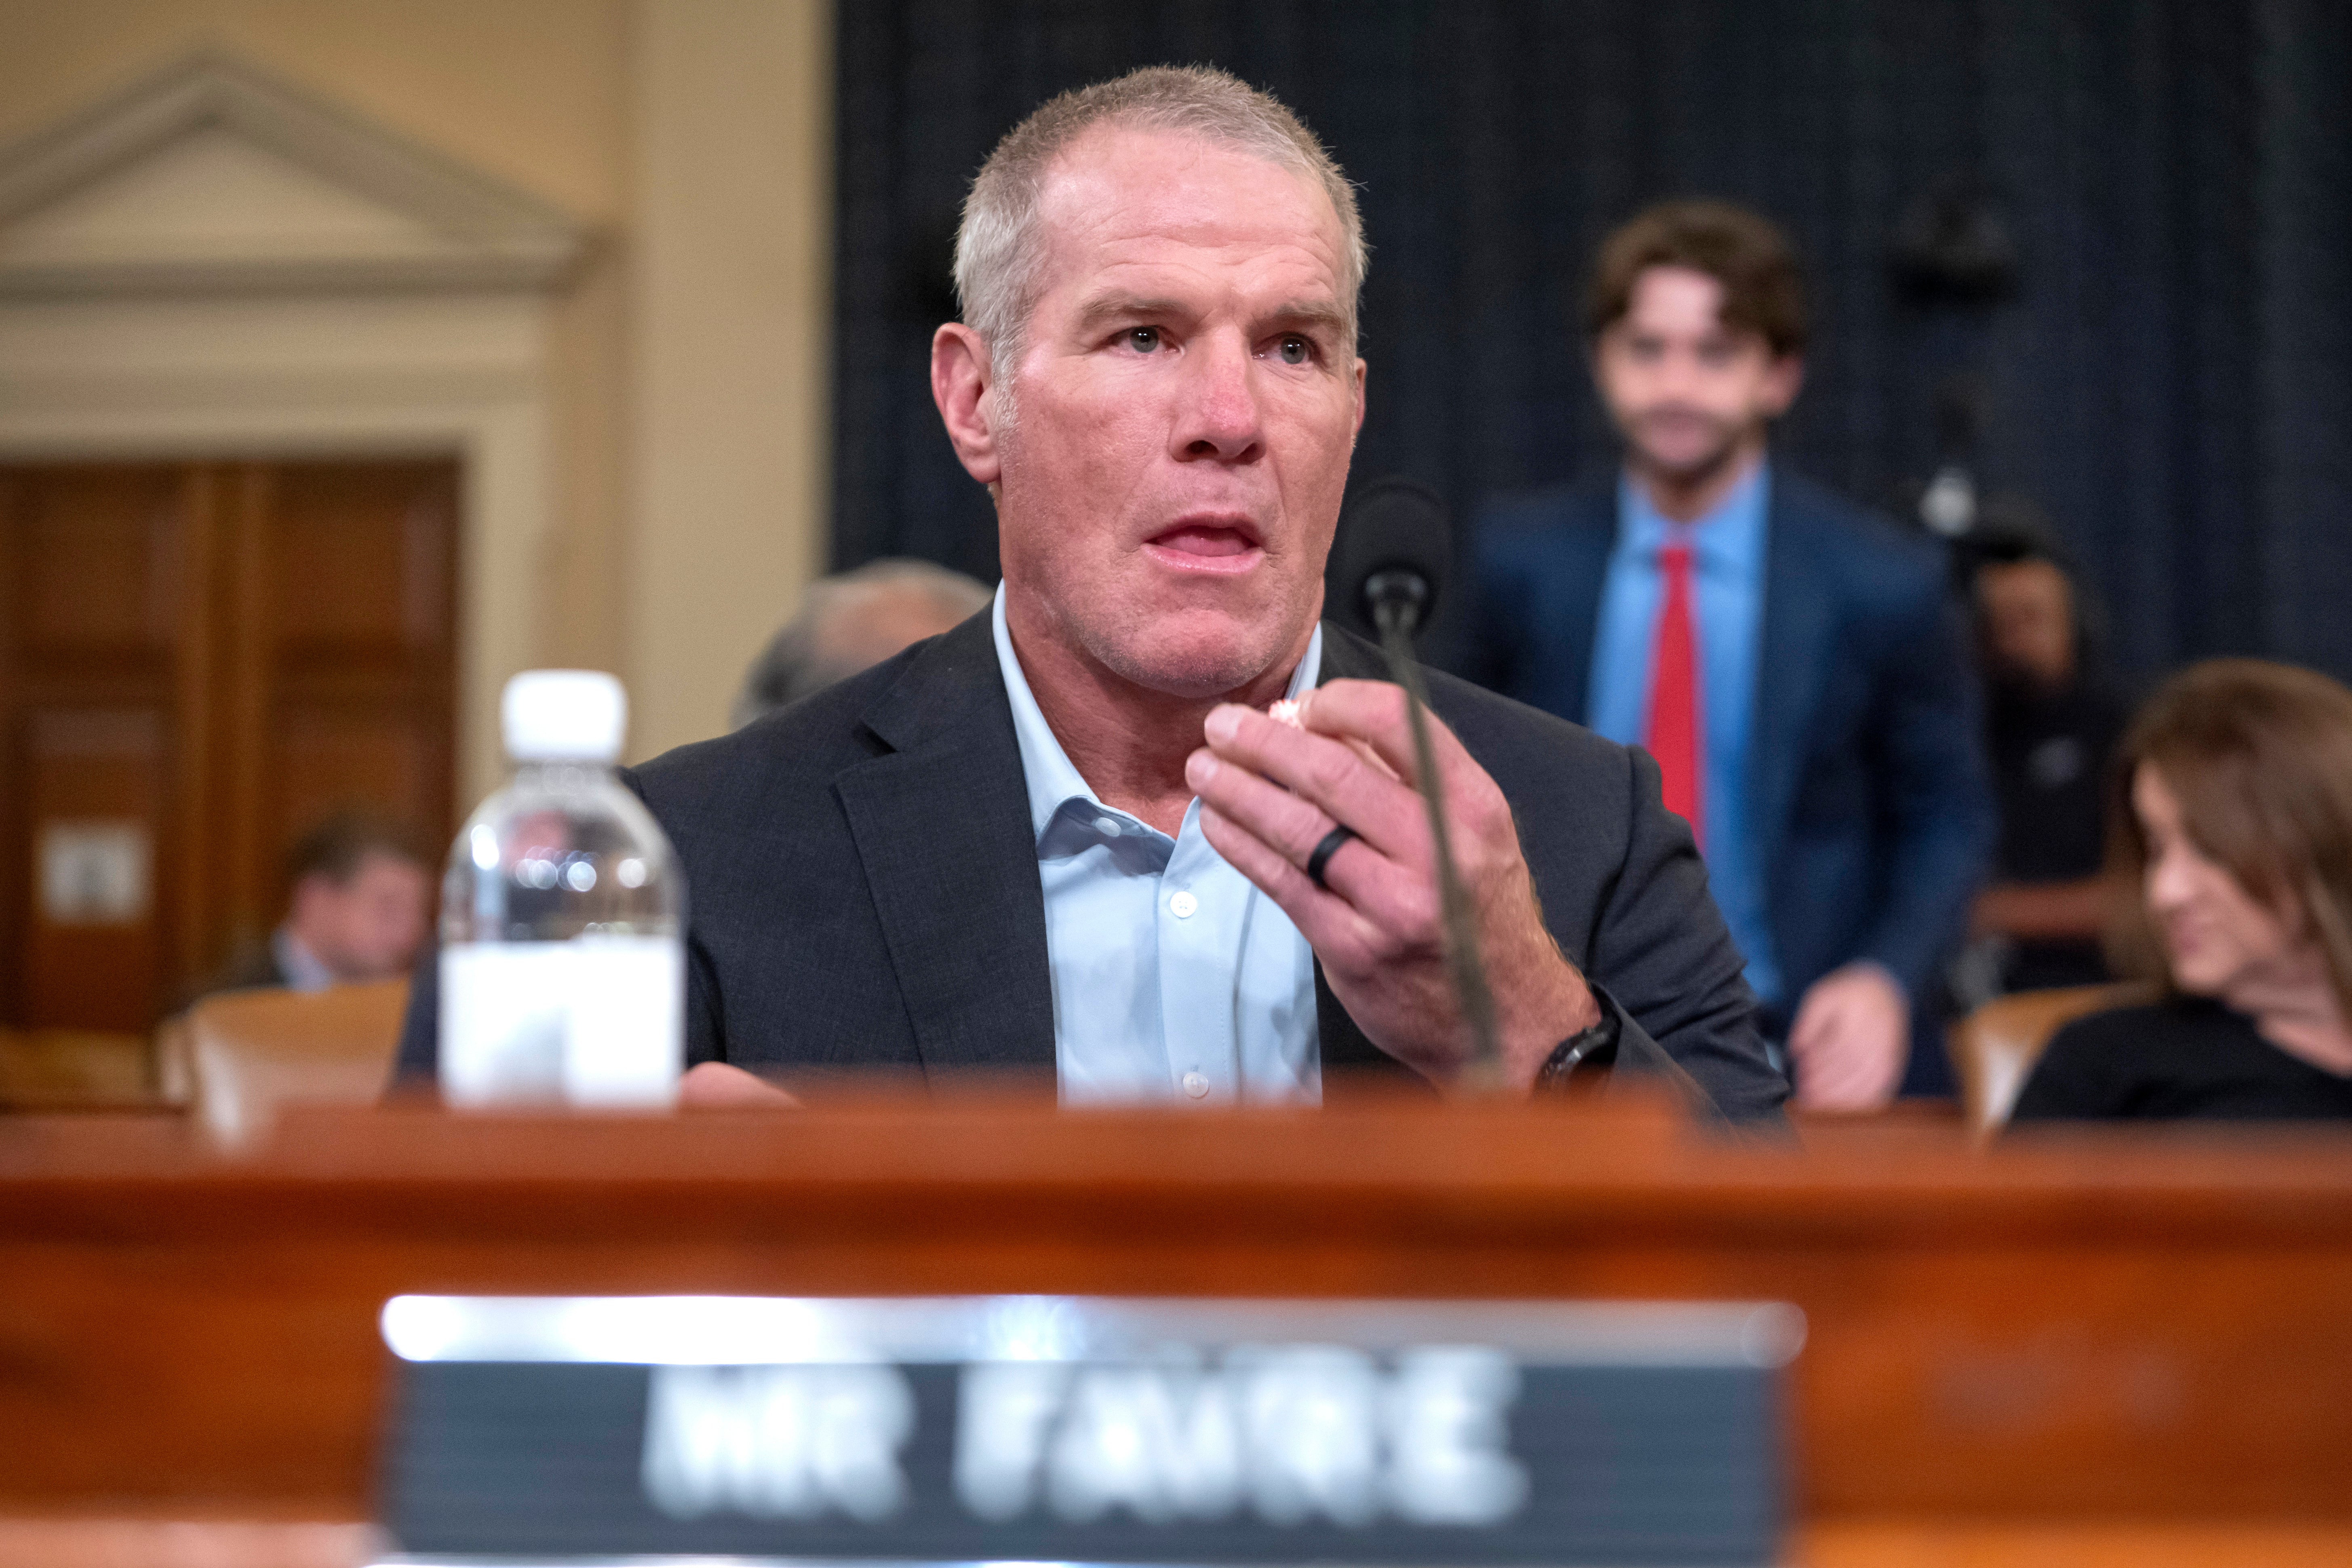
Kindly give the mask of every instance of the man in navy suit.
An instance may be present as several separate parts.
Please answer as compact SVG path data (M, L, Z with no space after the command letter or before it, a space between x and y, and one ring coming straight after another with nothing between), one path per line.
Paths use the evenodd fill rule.
M1476 674L1496 689L1656 756L1667 805L1689 820L1770 1031L1784 1042L1802 1107L1860 1110L1885 1103L1901 1082L1914 1017L1964 919L1994 831L1970 668L1939 551L1771 463L1766 433L1801 388L1806 322L1801 276L1784 237L1762 217L1718 202L1675 202L1643 212L1608 238L1596 263L1585 321L1597 386L1624 441L1623 469L1608 489L1515 497L1491 509L1479 532L1478 583L1486 608Z

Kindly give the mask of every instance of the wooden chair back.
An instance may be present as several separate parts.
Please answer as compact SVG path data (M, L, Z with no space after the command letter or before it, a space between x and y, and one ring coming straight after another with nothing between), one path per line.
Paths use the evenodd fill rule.
M365 1105L380 1099L389 1080L409 989L405 977L311 993L272 988L226 992L200 1000L185 1016L196 1119L214 1140L231 1147L250 1143L267 1131L279 1108L290 1103Z
M2079 1016L2145 1000L2147 988L2129 984L2022 992L2001 997L1975 1009L1948 1031L1947 1049L1959 1084L1965 1120L1972 1134L1988 1138L2006 1121L2038 1058L2059 1028Z

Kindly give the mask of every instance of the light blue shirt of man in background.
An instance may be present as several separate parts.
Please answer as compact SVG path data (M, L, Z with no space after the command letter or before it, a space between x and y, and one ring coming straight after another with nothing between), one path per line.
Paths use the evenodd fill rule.
M1210 848L1198 826L1200 802L1190 803L1176 838L1099 801L1067 757L1038 708L1012 644L1000 585L993 611L994 642L1010 702L1037 843L1052 987L1060 1098L1066 1103L1139 1102L1320 1101L1319 1054L1312 951L1285 912ZM1317 684L1322 631L1318 625L1285 695L1294 699Z
M1643 743L1657 621L1663 597L1659 552L1673 542L1692 547L1692 612L1700 680L1700 717L1706 748L1702 802L1705 858L1715 900L1748 963L1745 977L1768 1005L1785 1002L1771 942L1765 877L1748 820L1748 763L1761 631L1769 489L1769 465L1759 462L1711 511L1685 527L1662 517L1630 475L1620 480L1619 529L1605 574L1587 706L1593 731L1622 744Z
M309 949L289 927L282 925L274 931L270 942L271 951L287 989L304 993L318 993L332 988L338 981L334 973Z

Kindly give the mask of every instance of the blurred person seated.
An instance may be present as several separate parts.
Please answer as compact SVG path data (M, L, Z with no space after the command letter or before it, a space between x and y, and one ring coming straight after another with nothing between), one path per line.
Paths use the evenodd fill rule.
M267 942L240 953L186 998L190 1002L215 992L258 987L284 987L313 993L336 985L389 979L407 973L425 935L432 879L408 835L396 825L367 812L347 811L330 816L300 837L289 852L286 868L290 889L288 913Z
M2001 821L1991 884L1977 899L1971 921L1999 992L2099 984L2111 978L2100 945L2109 920L2103 868L2107 770L2130 714L2123 697L2086 666L2086 642L2077 588L2053 551L2021 527L1974 542L1973 586L1989 685L1987 737Z
M2324 676L2290 667L2237 658L2199 664L2165 683L2131 727L2120 750L2114 841L2118 866L2141 889L2120 944L2163 982L2169 995L2154 1005L2117 1009L2077 1020L2057 1034L2020 1095L2012 1121L2094 1118L2304 1120L2352 1117L2352 692Z
M929 562L890 557L819 580L807 587L792 618L774 635L750 668L731 710L731 727L738 728L878 664L913 644L948 630L990 605L991 590L977 580Z
M1623 443L1622 467L1608 485L1507 498L1482 521L1476 550L1481 643L1468 672L1498 690L1655 756L1667 808L1687 821L1773 1039L1784 1045L1802 1109L1864 1111L1887 1104L1906 1077L1917 1009L1940 998L1941 965L1960 942L1992 835L1992 809L1979 743L1978 690L1941 550L1797 475L1769 452L1769 431L1801 390L1808 326L1802 276L1784 235L1762 216L1724 203L1685 200L1649 208L1610 235L1596 258L1583 320L1593 377Z

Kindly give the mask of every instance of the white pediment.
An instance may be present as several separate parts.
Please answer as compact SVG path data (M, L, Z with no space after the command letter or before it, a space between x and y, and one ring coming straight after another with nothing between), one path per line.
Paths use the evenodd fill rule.
M236 60L208 55L186 62L0 153L0 297L331 289L544 288L560 279L582 251L585 234L563 213L405 138L346 113Z

